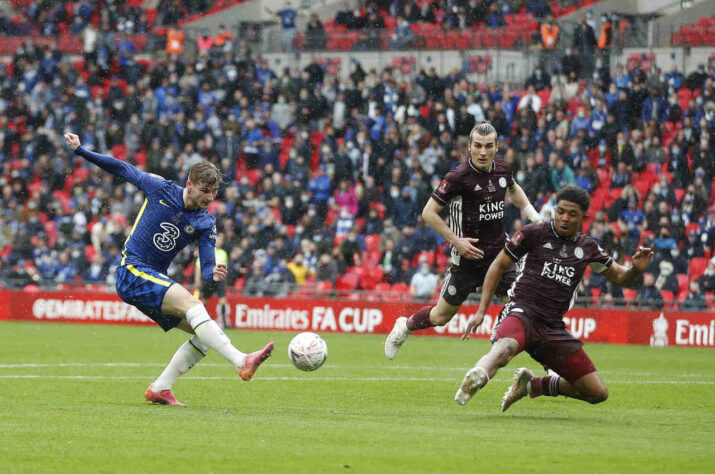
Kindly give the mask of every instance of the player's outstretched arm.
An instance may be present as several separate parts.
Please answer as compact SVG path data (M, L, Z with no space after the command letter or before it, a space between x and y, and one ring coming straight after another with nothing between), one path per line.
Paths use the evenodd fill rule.
M422 212L422 216L425 223L441 236L449 243L456 248L461 255L469 259L482 259L484 254L482 250L473 246L480 240L475 238L458 237L449 227L439 215L444 206L433 198L430 198Z
M613 262L603 274L609 281L618 286L627 287L633 285L644 272L653 257L653 251L649 248L640 247L631 259L630 263L624 266Z
M133 166L129 164L110 156L104 155L90 151L82 147L78 135L71 133L66 133L64 137L68 147L72 149L75 154L98 166L104 170L125 179L136 186L141 188L140 183L141 178L144 173Z
M477 312L469 318L465 332L461 340L468 338L470 333L475 332L481 324L483 320L489 305L494 297L498 284L501 279L504 272L515 263L513 259L509 257L503 249L490 266L484 280L479 308Z
M537 223L542 222L541 217L530 202L524 191L518 184L514 183L512 187L508 189L511 200L528 218L533 223Z

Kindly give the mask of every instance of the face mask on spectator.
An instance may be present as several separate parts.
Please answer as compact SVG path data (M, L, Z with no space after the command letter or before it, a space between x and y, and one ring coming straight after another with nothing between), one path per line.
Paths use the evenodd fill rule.
M617 141L618 145L622 146L625 145L625 140L621 139L620 139L618 140Z
M702 96L701 98L700 96L696 98L696 103L698 106L702 106L703 105L703 101Z
M680 253L679 250L671 250L671 252L670 253L673 258L677 258L678 257Z
M663 269L661 273L662 273L663 276L668 276L672 274L671 270L667 269Z
M599 151L603 153L607 150L607 146L604 144L600 144L598 148L599 148Z
M399 194L399 192L395 190L394 190L390 192L390 196L394 199L398 198Z
M523 172L519 172L518 174L517 172L517 177L516 177L518 182L523 182L523 181L525 178L525 174Z

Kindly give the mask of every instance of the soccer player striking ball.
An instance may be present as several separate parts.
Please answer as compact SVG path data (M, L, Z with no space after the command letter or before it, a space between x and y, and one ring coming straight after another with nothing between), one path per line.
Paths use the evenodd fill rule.
M468 146L470 158L448 173L431 196L422 213L425 222L452 245L450 265L436 306L425 306L409 317L399 317L385 342L385 354L388 359L394 359L402 344L413 331L447 324L457 312L470 293L482 285L489 266L503 247L506 237L504 225L505 198L508 191L511 199L527 216L533 222L540 222L541 218L529 201L523 190L513 179L511 165L503 161L493 159L498 147L497 131L489 122L481 122L472 129ZM506 272L496 294L505 298L506 292L514 278L514 271ZM438 214L447 205L449 205L449 226Z
M138 308L166 331L176 327L194 335L179 348L164 371L146 390L145 397L147 401L159 404L181 405L170 391L173 383L204 357L209 349L213 349L230 362L243 380L248 381L253 377L260 364L269 357L274 347L273 341L257 352L244 354L232 345L230 340L212 319L203 304L186 289L164 275L172 259L191 241L198 240L203 280L219 282L226 278L227 268L225 264L215 264L214 251L216 236L215 220L206 210L215 197L221 180L220 171L208 161L197 162L190 170L185 189L156 175L145 173L126 163L112 157L94 153L83 148L77 135L68 132L64 136L67 144L75 153L106 171L127 180L145 193L146 199L126 240L120 264L116 272L116 290L122 300Z
M563 315L572 307L579 284L588 265L617 286L631 286L642 275L653 255L650 248L641 248L633 255L630 265L622 266L612 260L592 238L579 232L590 204L590 199L586 191L572 184L561 189L556 198L555 220L551 223L532 224L525 226L511 238L489 268L485 279L479 310L469 319L463 340L480 326L503 272L526 255L523 267L514 284L512 297L502 313L505 317L497 326L494 345L466 374L455 396L455 401L462 406L519 352L526 350L533 359L556 372L561 376L536 377L528 368L518 368L513 383L502 399L501 408L503 412L527 394L532 398L543 395L554 396L562 395L586 401L593 404L605 401L608 396L607 387L582 347L583 343L570 334L563 321Z

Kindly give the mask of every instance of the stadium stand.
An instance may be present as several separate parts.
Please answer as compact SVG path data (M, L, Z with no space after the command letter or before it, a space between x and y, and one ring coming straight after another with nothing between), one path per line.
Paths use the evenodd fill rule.
M695 24L685 25L681 25L679 29L672 34L672 42L674 46L715 46L715 14L710 17L700 18Z
M298 49L310 50L315 49L318 43L306 39L319 37L325 39L328 51L368 50L451 49L491 48L498 47L504 49L527 46L538 36L539 24L550 15L560 17L598 2L593 0L562 2L531 1L526 5L521 1L518 11L512 11L511 2L477 2L461 5L446 1L434 1L422 0L417 2L400 1L389 4L389 9L374 1L365 1L357 11L347 7L337 11L334 17L321 22L316 16L304 34L299 34L294 41Z

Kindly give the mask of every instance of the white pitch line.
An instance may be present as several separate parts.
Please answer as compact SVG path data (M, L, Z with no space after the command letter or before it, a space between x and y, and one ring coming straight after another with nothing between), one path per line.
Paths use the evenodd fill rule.
M421 382L458 382L455 378L385 377L261 377L256 381L338 381L361 382L408 382L412 381ZM113 376L91 375L49 375L27 374L14 374L12 375L0 375L0 379L51 379L74 380L152 380L154 375L142 376ZM627 384L640 385L663 384L680 384L715 385L715 381L693 381L663 380L608 380L608 384ZM181 380L237 380L237 377L205 376L185 376ZM505 382L509 379L495 379L500 382Z
M8 364L0 364L0 369L34 368L77 367L145 367L149 368L156 367L165 367L167 364L157 363L125 362L109 363L87 363L80 362L76 363L30 363ZM385 370L431 370L454 371L466 371L471 367L410 366L406 365L387 365L380 367L370 367L373 371L374 369ZM599 373L606 375L613 375L643 377L652 377L658 375L652 372L618 371L599 371ZM323 367L323 370L328 369L360 369L367 368L363 366L330 364ZM702 378L715 377L715 373L711 375L697 374L670 374L671 377L682 378ZM266 365L262 366L264 369L294 367L289 363L276 363L270 362ZM200 367L226 367L227 363L201 363ZM508 374L509 370L507 367L506 371Z

